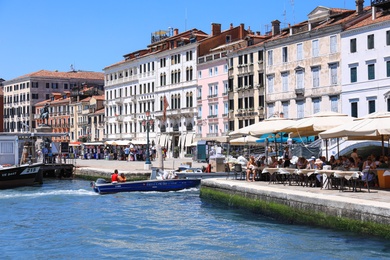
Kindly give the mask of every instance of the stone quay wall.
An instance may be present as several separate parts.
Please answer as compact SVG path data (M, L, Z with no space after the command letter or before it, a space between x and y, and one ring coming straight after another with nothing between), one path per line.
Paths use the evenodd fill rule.
M272 216L291 223L310 224L339 229L341 229L382 236L390 239L390 203L376 201L368 199L366 200L321 193L311 193L288 189L278 188L277 185L259 185L243 181L237 181L217 179L204 179L201 184L201 197L214 199L217 201L233 207L246 208L259 213ZM367 193L367 198L371 193Z

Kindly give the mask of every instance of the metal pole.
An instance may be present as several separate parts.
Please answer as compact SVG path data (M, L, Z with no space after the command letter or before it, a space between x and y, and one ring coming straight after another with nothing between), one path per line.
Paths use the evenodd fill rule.
M149 139L149 127L150 129L149 119L147 118L146 126L147 130L146 128L147 132L147 141L146 156L145 164L146 164L150 165L151 163L150 159L149 146L150 146Z

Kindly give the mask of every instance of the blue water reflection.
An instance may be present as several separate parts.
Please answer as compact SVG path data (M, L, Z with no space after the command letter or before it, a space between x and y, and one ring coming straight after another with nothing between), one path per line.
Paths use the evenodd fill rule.
M390 243L376 238L362 237L358 235L305 226L290 225L241 210L231 209L199 199L199 190L194 189L189 191L162 193L125 193L109 195L98 195L92 192L87 181L73 180L75 181L47 181L40 187L0 191L0 206L2 210L0 217L2 238L0 242L0 252L3 258L16 259L40 259L44 258L71 259L170 259L174 258L183 259L358 259L377 259L390 257Z

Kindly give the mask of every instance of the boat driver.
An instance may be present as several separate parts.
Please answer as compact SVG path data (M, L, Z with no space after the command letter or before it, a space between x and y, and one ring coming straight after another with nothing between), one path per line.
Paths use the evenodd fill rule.
M111 176L111 182L114 183L118 182L118 171L116 168L114 172Z

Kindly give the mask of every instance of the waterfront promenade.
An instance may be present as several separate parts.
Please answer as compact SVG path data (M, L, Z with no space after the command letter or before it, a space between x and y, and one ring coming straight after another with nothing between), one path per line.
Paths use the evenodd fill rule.
M110 160L82 159L76 159L72 160L69 160L69 163L73 163L77 168L95 168L101 170L105 170L114 171L114 169L118 169L119 172L132 173L150 173L150 170L144 170L145 161L128 161L130 162L124 161ZM170 170L177 169L181 164L191 163L193 167L197 168L201 168L202 166L206 166L206 163L199 163L191 159L193 158L167 158L164 162L164 169ZM158 160L154 160L156 161L152 161L152 167L161 167Z

